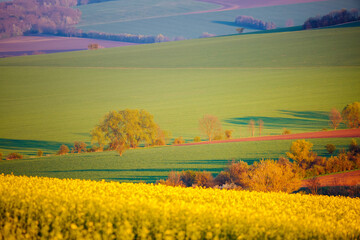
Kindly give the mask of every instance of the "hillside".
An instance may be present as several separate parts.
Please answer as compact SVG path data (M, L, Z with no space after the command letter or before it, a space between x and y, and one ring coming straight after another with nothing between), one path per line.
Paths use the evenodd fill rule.
M265 124L264 135L277 134L281 133L284 127L296 132L318 131L328 127L328 112L333 106L341 110L346 104L357 101L360 88L358 77L360 70L360 48L357 42L360 35L360 28L339 28L296 32L234 36L97 50L0 59L1 102L0 109L3 113L0 117L0 137L3 141L14 140L57 142L90 141L89 132L105 113L111 110L130 108L145 109L154 115L156 120L162 128L171 131L173 137L182 136L189 141L199 134L198 121L204 114L212 114L219 117L225 129L235 129L234 137L249 137L247 124L250 119L263 119Z
M279 27L285 27L289 19L296 25L301 25L310 17L326 14L331 11L344 8L348 9L360 7L358 0L339 0L317 1L300 0L292 1L283 0L279 1L265 1L261 0L247 1L230 1L226 0L212 1L179 1L173 0L169 1L159 0L155 1L157 7L154 7L154 1L136 1L136 3L132 1L117 0L98 4L92 4L78 7L82 12L82 18L77 27L85 31L98 31L110 33L125 33L149 35L163 34L171 38L178 37L193 38L197 38L205 32L218 35L222 35L235 34L238 26L234 25L235 18L240 15L246 15L255 17L265 21L272 21ZM253 29L246 29L245 32L255 31ZM210 4L206 2L212 2L218 4Z

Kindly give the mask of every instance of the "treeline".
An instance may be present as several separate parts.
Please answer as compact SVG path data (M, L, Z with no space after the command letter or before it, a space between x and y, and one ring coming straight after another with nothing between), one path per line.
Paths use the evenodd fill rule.
M70 8L77 4L77 0L12 0L14 1L0 3L0 38L3 38L22 35L25 33L39 33L56 34L79 22L82 13L78 10Z
M276 25L272 22L265 22L259 19L256 19L250 16L246 16L243 15L236 17L235 22L236 24L241 26L246 27L263 30L268 30L277 28L276 27Z
M336 25L360 20L359 15L359 13L357 9L352 9L349 11L345 9L340 9L342 10L336 10L329 13L327 15L321 16L312 17L305 21L303 25L303 29L308 29L324 27Z
M56 35L70 37L89 38L106 40L117 41L136 43L150 43L165 42L170 41L170 39L162 34L158 34L157 36L149 35L144 35L132 34L122 33L116 34L100 32L93 31L85 32L79 29L72 28L70 29L65 29L62 31L58 31Z
M301 185L301 180L306 177L315 177L319 175L356 169L360 169L360 147L353 138L347 151L343 150L336 156L327 157L319 157L312 149L313 144L305 140L297 140L291 144L290 151L286 153L288 158L281 157L278 161L269 159L260 161L250 165L243 161L233 162L230 164L214 178L210 172L198 172L189 170L180 172L170 172L166 180L159 180L157 183L172 186L195 187L193 186L204 187L213 187L223 189L231 189L270 192L286 192L290 193L299 189Z

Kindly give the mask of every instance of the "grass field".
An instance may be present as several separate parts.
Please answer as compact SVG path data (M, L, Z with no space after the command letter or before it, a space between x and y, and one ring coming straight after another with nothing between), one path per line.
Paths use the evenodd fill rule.
M38 176L64 178L101 180L127 182L137 182L141 181L149 183L153 183L160 179L166 179L170 171L180 171L189 169L202 171L204 170L209 171L216 175L226 167L229 162L241 160L251 164L255 161L268 158L277 159L282 156L285 157L290 148L291 144L293 140L280 140L278 141L250 142L222 143L210 145L163 147L130 150L124 153L121 157L115 152L72 154L64 156L54 156L22 160L0 161L0 172L7 174L12 173L16 175ZM336 154L343 149L348 149L351 139L347 138L338 138L336 139L309 139L314 145L313 150L322 156L329 157L324 146L329 143L333 144L337 147ZM356 140L360 143L360 138Z
M272 21L279 27L285 27L287 20L292 19L295 25L301 25L310 17L327 14L328 12L345 8L349 9L354 8L360 8L360 3L356 0L335 0L296 4L234 10L219 12L212 12L184 15L184 13L193 11L196 9L216 9L220 7L212 4L199 7L198 4L207 4L194 1L177 1L173 0L174 5L168 4L160 4L164 1L159 1L160 7L152 9L147 6L148 4L143 5L147 11L145 13L142 7L137 8L136 12L130 11L128 13L124 12L131 7L134 7L132 1L128 2L124 1L112 1L99 4L92 4L79 7L82 12L82 19L77 28L87 31L91 30L112 33L126 33L150 35L164 34L169 37L176 37L181 36L187 38L198 38L203 32L207 32L218 35L222 35L235 34L238 26L234 25L235 18L240 15L247 15L267 21ZM186 8L182 7L175 11L175 7L179 7L177 4L196 6L196 8ZM246 28L245 32L254 31ZM162 13L166 10L166 14Z

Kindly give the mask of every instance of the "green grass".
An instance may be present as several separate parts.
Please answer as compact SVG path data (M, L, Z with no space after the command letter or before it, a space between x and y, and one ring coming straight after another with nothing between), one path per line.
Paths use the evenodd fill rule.
M89 132L107 111L129 108L145 109L154 115L156 120L163 129L170 130L174 137L182 136L189 141L199 134L198 121L204 114L212 114L219 117L225 129L235 129L234 137L248 137L247 123L251 119L263 119L265 126L264 134L280 134L285 127L295 132L314 131L328 128L327 112L334 106L340 110L347 104L359 100L360 84L358 78L360 71L360 49L357 41L360 36L360 28L342 28L296 32L235 36L109 49L0 59L0 82L1 86L0 103L0 149L35 151L39 148L53 153L63 143L71 143L78 140L90 141Z
M235 18L240 15L246 15L267 21L272 21L279 27L285 27L287 19L292 19L295 25L301 25L310 17L327 14L331 11L345 8L349 9L354 8L359 8L359 4L357 0L333 0L299 4L243 9L221 12L216 12L188 15L180 15L183 13L204 10L215 9L219 6L193 1L178 1L174 0L170 1L157 0L158 5L154 8L152 0L150 5L148 1L135 1L125 1L112 1L99 4L92 4L79 7L82 12L82 18L77 27L86 31L96 31L112 33L127 33L149 35L156 35L160 33L170 37L182 36L188 38L197 38L204 32L209 32L218 35L226 35L236 33L237 26L234 25ZM245 32L254 31L246 28Z
M55 156L32 159L5 161L0 161L0 172L7 174L13 173L16 175L39 176L62 178L70 178L98 180L103 179L110 181L127 181L136 182L140 181L151 182L161 179L165 179L171 170L180 171L188 169L201 171L206 170L211 172L215 175L224 169L229 162L242 160L251 164L255 161L268 158L277 159L285 154L289 150L292 140L282 140L280 141L246 142L228 143L222 143L209 145L187 146L173 146L130 150L124 153L121 157L115 152L72 154L64 156ZM337 147L337 154L342 148L347 149L351 139L343 138L336 139L313 139L309 140L314 144L313 150L320 155L329 157L324 146L329 143L334 143Z

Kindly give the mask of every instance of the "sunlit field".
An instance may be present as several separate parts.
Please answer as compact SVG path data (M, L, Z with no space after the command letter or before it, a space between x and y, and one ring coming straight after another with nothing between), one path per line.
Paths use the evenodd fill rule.
M0 239L20 239L24 238L35 239L182 239L271 239L275 238L290 239L357 239L360 234L360 199L356 198L332 197L277 193L267 193L211 189L170 187L159 185L154 185L73 180L63 180L47 178L32 178L0 175Z

